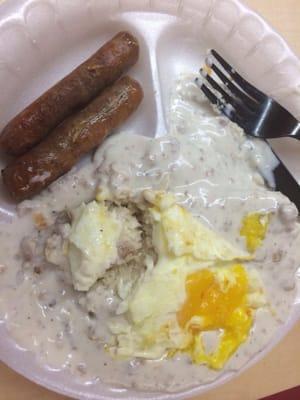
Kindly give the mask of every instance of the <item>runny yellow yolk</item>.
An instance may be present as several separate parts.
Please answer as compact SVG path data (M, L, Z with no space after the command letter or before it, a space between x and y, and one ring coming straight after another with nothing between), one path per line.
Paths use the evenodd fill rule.
M257 248L261 245L266 235L269 223L270 218L269 214L256 213L252 213L245 216L242 221L242 225L240 231L240 235L245 237L247 249L250 253L254 253Z
M182 308L177 314L177 320L182 329L189 329L192 334L193 339L189 351L195 363L204 363L213 368L218 369L222 368L230 356L234 353L241 343L245 341L248 336L252 323L252 313L250 308L247 304L248 281L247 274L242 265L237 264L227 269L227 275L222 276L222 279L218 278L215 272L205 269L193 273L186 278L186 300ZM201 332L208 331L215 331L221 330L221 334L218 345L215 351L210 354L206 354L202 341ZM192 318L194 318L194 324Z

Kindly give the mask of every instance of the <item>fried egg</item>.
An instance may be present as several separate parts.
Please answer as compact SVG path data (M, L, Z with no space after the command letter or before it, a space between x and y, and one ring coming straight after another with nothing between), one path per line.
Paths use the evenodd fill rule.
M270 220L270 215L261 213L252 213L247 215L243 218L242 225L240 231L240 235L245 237L247 249L252 254L262 243L266 235Z
M74 288L80 291L87 291L97 280L103 276L105 272L117 258L117 244L122 228L121 222L118 218L114 210L108 210L104 203L99 203L95 201L88 204L83 204L73 211L72 229L68 239L68 254L73 282Z
M216 369L222 368L229 358L248 337L253 321L255 309L264 305L266 301L262 285L256 272L247 268L243 264L251 259L250 253L238 248L223 238L220 234L209 229L205 226L187 210L177 203L174 195L163 192L146 191L144 195L149 204L149 213L152 219L153 229L153 243L159 259L155 264L150 262L146 273L126 299L121 303L119 311L122 316L112 319L109 326L114 338L107 346L110 352L116 357L140 357L150 359L159 359L171 356L179 352L184 352L190 355L192 361ZM208 350L205 345L204 334L212 331L217 337L216 346Z

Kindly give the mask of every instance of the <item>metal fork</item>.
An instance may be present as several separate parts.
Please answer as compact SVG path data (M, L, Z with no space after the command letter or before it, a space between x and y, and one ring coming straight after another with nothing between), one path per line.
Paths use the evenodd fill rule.
M196 82L208 99L227 117L232 121L236 123L249 135L266 139L282 137L292 137L300 140L300 123L285 109L273 99L269 97L249 83L228 64L215 50L211 50L209 55L206 60L206 66L200 70L205 82L204 84L198 77Z

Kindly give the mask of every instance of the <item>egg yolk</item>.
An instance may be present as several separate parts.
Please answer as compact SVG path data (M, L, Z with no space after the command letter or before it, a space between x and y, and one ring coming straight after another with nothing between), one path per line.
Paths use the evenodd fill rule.
M246 237L246 245L249 252L253 253L261 244L265 237L269 222L269 215L258 213L247 214L243 219L242 224L240 231L240 235Z
M193 361L197 363L204 363L213 368L218 369L222 368L227 360L246 339L252 324L252 311L247 305L248 280L246 272L242 265L238 264L226 269L226 274L221 275L211 270L205 269L196 272L189 275L186 280L186 299L184 305L177 314L177 320L181 328L189 330L192 334L193 339L189 350L191 354ZM221 331L219 342L215 351L207 355L202 342L201 333L205 331Z

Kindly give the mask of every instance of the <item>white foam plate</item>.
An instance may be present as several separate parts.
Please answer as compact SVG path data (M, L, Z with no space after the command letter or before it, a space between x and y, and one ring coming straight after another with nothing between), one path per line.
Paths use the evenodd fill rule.
M129 121L123 129L151 136L161 136L167 132L166 115L170 87L176 76L182 72L197 71L203 62L207 48L214 47L249 80L278 101L300 119L300 62L281 37L266 24L263 19L236 0L6 0L0 7L0 129L17 113L86 58L119 30L126 29L134 33L139 39L141 47L141 56L137 65L129 73L141 81L145 92L145 99L136 116ZM80 399L135 399L180 399L201 393L217 386L236 375L229 372L213 383L175 394L137 392L133 390L112 390L101 384L86 386L79 383L66 372L58 372L43 368L31 353L21 349L9 338L3 322L0 326L0 359L15 370L35 382L55 391ZM296 162L300 153L300 143L292 139L281 139L271 143L299 181L300 179L300 164ZM294 305L289 319L266 349L250 361L243 370L258 361L286 334L300 317L300 295ZM0 213L13 212L13 207L6 199L4 194L0 192Z

